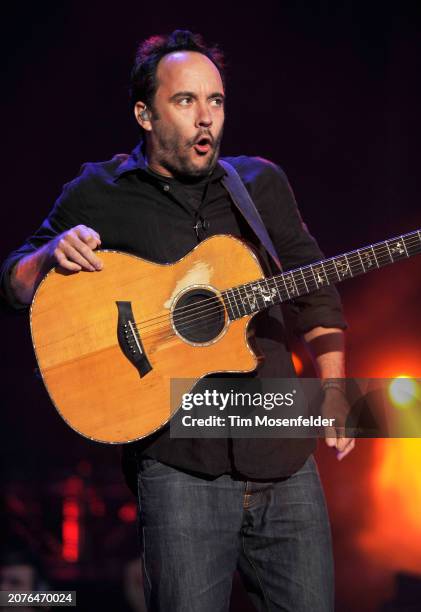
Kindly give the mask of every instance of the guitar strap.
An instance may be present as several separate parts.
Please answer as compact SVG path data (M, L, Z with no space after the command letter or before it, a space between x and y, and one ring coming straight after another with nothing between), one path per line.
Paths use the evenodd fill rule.
M282 272L282 267L274 246L261 217L240 176L235 168L226 161L219 159L218 162L223 167L227 174L223 177L222 182L225 188L228 192L232 200L262 244L275 263L278 269Z

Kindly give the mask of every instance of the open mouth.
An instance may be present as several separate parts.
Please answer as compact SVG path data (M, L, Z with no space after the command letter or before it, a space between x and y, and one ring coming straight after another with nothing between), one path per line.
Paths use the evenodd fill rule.
M202 136L194 145L194 150L201 155L208 153L212 146L212 142L210 137Z

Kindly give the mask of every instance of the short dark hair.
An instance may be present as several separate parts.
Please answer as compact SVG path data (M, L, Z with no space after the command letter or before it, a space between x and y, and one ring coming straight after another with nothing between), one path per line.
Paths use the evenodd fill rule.
M130 101L132 106L139 100L143 101L150 109L153 105L153 101L157 88L156 72L159 61L167 54L178 51L192 51L200 53L209 58L219 70L223 83L225 82L224 65L224 59L222 51L216 46L208 47L200 34L194 34L187 30L176 30L168 35L152 36L141 43L138 47L135 58L135 62L131 72L130 91Z

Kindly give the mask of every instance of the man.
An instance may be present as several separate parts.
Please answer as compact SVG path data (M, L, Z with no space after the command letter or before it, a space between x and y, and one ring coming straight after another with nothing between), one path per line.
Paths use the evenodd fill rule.
M10 592L17 591L34 591L45 590L49 588L47 583L44 578L42 569L36 556L15 538L13 542L2 542L2 548L0 554L0 591ZM29 612L40 608L35 605L20 605L21 612ZM0 610L10 610L12 606L4 606L0 605Z
M333 608L333 576L329 526L323 495L312 454L313 440L171 439L166 428L125 449L126 467L139 496L146 595L148 610L211 612L228 608L233 573L238 567L257 609L325 612ZM43 275L55 264L71 272L102 270L101 258L94 253L97 247L125 250L157 262L174 262L210 235L227 233L247 239L259 250L269 269L272 265L249 226L233 204L221 181L225 173L218 159L224 121L224 87L222 54L206 47L200 37L182 30L165 37L154 37L141 44L132 73L131 94L135 117L144 135L143 143L128 156L120 154L108 162L85 165L80 176L66 185L49 218L25 245L10 255L2 270L2 290L7 300L17 308L29 304ZM283 170L263 159L243 157L230 158L253 198L286 270L322 258L322 253L304 227ZM344 377L343 332L345 325L336 291L329 287L296 300L291 310L295 318L295 328L315 350L314 355L322 379ZM257 377L293 377L294 371L285 336L285 326L279 305L255 316L251 327L265 359L258 368ZM327 440L343 457L353 448L353 440L337 437ZM332 386L325 392L334 400L342 395L339 387Z

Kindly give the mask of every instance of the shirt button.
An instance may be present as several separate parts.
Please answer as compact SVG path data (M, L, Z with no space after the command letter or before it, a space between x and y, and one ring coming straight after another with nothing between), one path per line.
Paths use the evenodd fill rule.
M167 184L166 183L163 187L164 191L168 192L170 190L170 186Z

